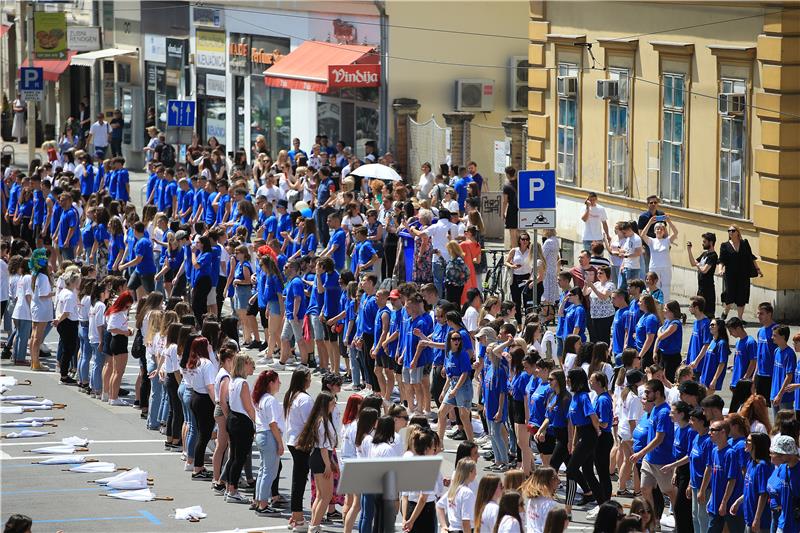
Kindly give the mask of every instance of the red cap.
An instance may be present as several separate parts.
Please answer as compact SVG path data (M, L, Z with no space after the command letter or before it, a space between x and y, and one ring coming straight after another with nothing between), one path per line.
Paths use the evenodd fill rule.
M398 290L396 289L392 289L389 296L390 299L399 299L401 296Z

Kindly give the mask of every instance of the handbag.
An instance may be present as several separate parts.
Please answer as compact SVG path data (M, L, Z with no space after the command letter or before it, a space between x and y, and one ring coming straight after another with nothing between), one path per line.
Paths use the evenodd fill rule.
M758 277L759 273L757 267L755 263L756 257L752 254L749 242L745 239L742 244L747 244L747 251L751 258L748 269L748 277L753 278Z
M146 349L144 345L143 336L140 329L135 333L134 339L131 350L131 356L137 359L140 359L144 357L146 353Z

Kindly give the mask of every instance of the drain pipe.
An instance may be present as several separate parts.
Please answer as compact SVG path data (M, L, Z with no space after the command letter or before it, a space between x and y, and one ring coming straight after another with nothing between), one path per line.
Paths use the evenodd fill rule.
M374 0L375 7L378 11L380 18L380 51L381 73L381 84L379 94L379 103L380 133L378 143L379 148L383 154L389 149L389 119L388 86L387 80L388 68L388 18L386 13L385 0Z

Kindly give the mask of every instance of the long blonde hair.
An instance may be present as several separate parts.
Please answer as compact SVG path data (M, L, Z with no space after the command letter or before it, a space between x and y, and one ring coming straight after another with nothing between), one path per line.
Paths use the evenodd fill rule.
M556 471L550 467L541 467L535 469L527 480L521 485L519 489L523 496L528 499L539 497L553 497L553 492L551 487L553 481L557 476Z
M160 333L164 313L160 310L155 309L150 311L148 314L148 329L147 334L144 340L145 344L148 345L152 343L156 335Z
M166 339L168 330L171 325L179 321L179 317L175 311L167 311L163 313L160 331L162 339Z
M469 478L472 473L476 471L476 465L474 461L470 459L462 459L457 466L447 494L448 501L452 503L454 500L458 490L462 485L466 485L469 481Z
M479 533L480 531L482 513L486 505L493 500L495 494L501 482L500 476L493 474L486 474L480 481L477 490L474 513L474 528L473 533Z

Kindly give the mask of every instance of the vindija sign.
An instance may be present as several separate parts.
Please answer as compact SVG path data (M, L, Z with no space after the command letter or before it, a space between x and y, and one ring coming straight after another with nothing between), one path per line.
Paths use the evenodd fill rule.
M328 67L328 82L329 88L380 87L380 65L374 64L352 64L350 65L332 65Z

